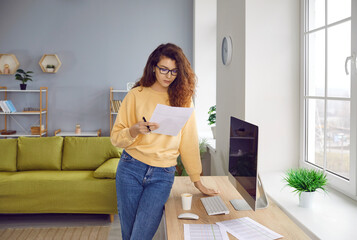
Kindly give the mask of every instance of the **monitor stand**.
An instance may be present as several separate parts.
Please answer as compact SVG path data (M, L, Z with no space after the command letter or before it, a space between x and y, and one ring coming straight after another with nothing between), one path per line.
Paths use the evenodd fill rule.
M258 173L258 188L259 196L257 200L255 205L256 207L256 209L263 209L267 207L268 207L268 200L264 189L259 175ZM237 211L252 210L252 209L246 201L242 199L232 199L234 200L230 200L230 201L232 205Z

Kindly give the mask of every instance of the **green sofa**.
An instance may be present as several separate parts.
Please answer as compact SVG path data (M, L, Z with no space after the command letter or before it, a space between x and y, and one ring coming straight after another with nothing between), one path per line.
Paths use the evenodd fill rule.
M116 168L122 151L111 144L109 137L60 137L56 136L39 138L23 137L16 139L0 139L0 213L76 213L109 214L113 217L117 212L115 181Z

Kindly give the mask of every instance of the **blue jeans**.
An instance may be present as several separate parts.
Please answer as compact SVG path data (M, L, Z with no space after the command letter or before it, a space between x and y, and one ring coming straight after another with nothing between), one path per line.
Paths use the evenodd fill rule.
M139 161L130 156L124 150L118 165L116 177L117 204L123 240L144 240L146 239L151 240L155 234L160 223L162 217L164 206L169 196L174 180L175 166L167 168L153 167Z

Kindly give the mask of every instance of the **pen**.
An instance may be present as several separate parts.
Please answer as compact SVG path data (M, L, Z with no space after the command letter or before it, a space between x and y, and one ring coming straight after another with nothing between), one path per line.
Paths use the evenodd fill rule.
M150 133L151 130L149 126L147 126L147 127ZM143 118L144 122L147 122L144 116Z

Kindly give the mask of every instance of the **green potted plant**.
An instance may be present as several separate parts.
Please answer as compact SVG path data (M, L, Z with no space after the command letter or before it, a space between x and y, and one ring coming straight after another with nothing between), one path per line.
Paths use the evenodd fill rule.
M326 192L325 187L327 183L327 177L324 172L313 169L298 168L300 169L291 169L287 171L284 180L287 184L287 185L295 189L292 191L299 194L299 206L307 208L311 207L313 203L313 196L315 195L316 191L320 189Z
M29 74L33 73L32 71L28 71L26 72L22 69L17 69L15 76L15 79L23 82L22 83L21 85L20 83L20 89L22 90L26 90L26 85L27 87L26 82L28 81L32 81L32 76Z
M216 124L215 126L216 122L216 105L210 107L208 112L209 116L208 121L208 125L212 126L211 127L212 132L214 140L216 137Z
M55 65L47 64L46 67L46 71L48 72L52 72L50 73L54 72L55 68Z

